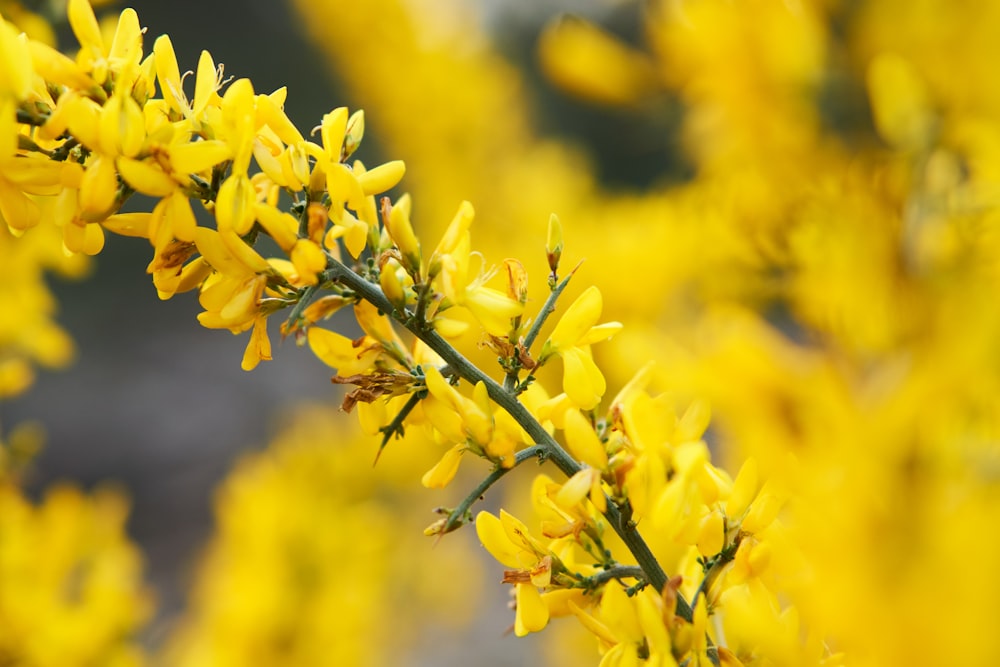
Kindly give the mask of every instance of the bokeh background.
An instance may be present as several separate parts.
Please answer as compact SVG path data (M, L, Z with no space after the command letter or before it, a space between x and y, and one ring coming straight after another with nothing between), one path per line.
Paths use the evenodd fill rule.
M287 114L305 129L336 105L367 110L367 132L360 157L369 164L403 158L418 232L433 240L465 198L477 207L473 242L493 262L516 255L534 278L533 301L544 297L542 239L550 212L559 213L566 229L565 266L586 258L571 291L596 282L605 296L605 317L627 323L614 343L596 351L612 392L649 358L661 362L654 379L682 412L694 394L710 398L714 417L707 435L720 462L734 472L749 455L789 501L783 516L789 531L768 574L798 611L755 615L778 655L799 656L799 617L862 664L996 664L1000 542L995 537L1000 441L1000 323L995 306L1000 250L996 210L1000 195L1000 95L992 65L1000 58L1000 4L983 2L877 0L573 2L382 0L352 3L259 1L137 4L149 48L158 34L170 33L183 68L193 68L202 47L261 92L288 85ZM502 633L511 620L496 564L487 561L467 530L435 546L418 531L467 487L460 480L442 494L420 492L415 481L430 464L409 442L393 443L373 473L370 447L338 413L328 370L288 341L250 375L238 370L244 339L198 327L194 297L159 302L144 275L149 250L140 242L112 237L84 283L51 278L62 322L77 342L77 363L69 372L45 373L30 392L0 405L4 426L38 418L48 431L47 446L32 465L28 489L40 498L56 479L88 487L113 479L133 501L128 530L142 548L159 611L142 635L146 647L166 647L168 664L291 664L495 664L586 664L597 660L592 639L565 639L575 624L559 622L541 638L516 641ZM523 475L503 503L517 514L522 502ZM345 622L331 639L329 618Z

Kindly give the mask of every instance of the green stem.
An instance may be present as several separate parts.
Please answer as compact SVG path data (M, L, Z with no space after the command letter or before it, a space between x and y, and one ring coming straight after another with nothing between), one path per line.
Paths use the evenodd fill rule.
M298 300L286 320L290 327L294 327L301 316L302 313L314 296L318 290L318 285L310 285L303 290ZM290 328L289 331L294 330L293 328Z
M406 418L424 396L426 392L417 392L410 395L407 401L390 423L379 430L384 434L375 458L375 463L377 463L383 450L394 435L398 435L402 437L404 433L403 423Z
M637 566L632 566L618 565L586 578L587 583L595 587L616 579L620 580L627 578L632 578L645 581L646 575L643 569Z
M536 457L542 462L548 453L544 446L537 444L520 451L516 454L514 465L509 468L498 466L474 489L463 500L450 514L446 523L442 530L443 534L449 532L461 525L462 519L473 503L480 499L490 487L505 475L523 462Z
M581 469L580 464L559 444L515 397L461 354L435 331L412 319L407 318L398 321L441 357L459 376L472 384L483 382L491 399L520 424L536 444L545 448L548 457L565 476L571 477ZM650 585L659 593L666 586L668 578L632 521L624 519L617 505L609 500L605 516L635 558ZM334 258L329 257L326 279L339 281L384 313L393 314L394 309L379 287L371 283ZM693 620L692 607L678 595L676 614L689 622Z
M539 334L544 323L550 315L554 312L557 301L573 276L572 272L554 287L525 337L523 345L526 351L530 351L532 345Z

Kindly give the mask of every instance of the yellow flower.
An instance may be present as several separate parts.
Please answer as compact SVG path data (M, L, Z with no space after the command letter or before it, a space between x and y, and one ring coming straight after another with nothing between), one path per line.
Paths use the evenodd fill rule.
M589 349L590 344L609 338L621 329L621 324L614 322L597 325L603 305L601 294L597 287L591 286L574 301L562 316L545 343L539 356L540 363L555 355L561 356L564 365L563 382L564 391L577 406L585 410L591 409L598 404L606 389L604 376L594 362Z
M605 470L608 466L608 460L604 445L600 440L590 423L578 410L568 410L564 418L564 429L567 446L569 450L578 460L599 470Z
M362 373L369 370L375 366L379 358L385 358L385 353L378 341L367 336L360 340L355 341L335 332L316 326L310 326L307 332L307 339L311 350L322 361L337 370L340 375L349 376Z
M493 269L485 270L481 256L472 252L469 229L474 216L473 207L467 202L463 202L428 262L428 273L437 289L454 305L465 306L487 333L496 336L506 336L512 328L511 320L523 312L524 304L501 291L485 286L494 274ZM479 261L479 267L473 271L473 256Z
M504 578L516 583L516 599L515 634L521 636L544 629L549 619L549 608L537 589L547 587L551 580L551 555L531 536L525 525L502 509L499 518L487 512L480 512L476 518L476 530L481 543L498 561L509 567L516 568L518 572L508 572Z

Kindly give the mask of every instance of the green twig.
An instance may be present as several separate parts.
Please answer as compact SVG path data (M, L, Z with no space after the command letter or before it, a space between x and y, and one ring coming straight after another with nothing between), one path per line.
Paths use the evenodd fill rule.
M431 348L462 378L472 384L483 382L491 399L520 424L537 445L544 447L548 457L567 477L571 477L581 469L580 465L544 428L514 396L467 359L435 331L419 323L410 320L399 322ZM635 526L634 522L624 520L616 504L608 501L605 515L636 560L650 585L659 593L666 586L668 578ZM367 281L335 258L329 257L326 280L339 280L358 295L386 313L394 313L393 308L379 287ZM693 618L692 607L678 595L676 614L690 622Z
M302 313L314 296L318 290L318 285L310 285L300 292L300 297L286 319L286 323L288 323L288 330L292 331L297 328L296 324L301 317Z
M618 565L597 573L584 579L586 584L594 588L615 579L622 580L620 579L633 578L642 581L646 581L646 575L644 571L641 567L635 566Z
M542 445L533 445L516 453L514 465L509 468L498 466L471 492L461 502L450 514L441 532L446 533L456 529L462 522L463 518L473 503L480 499L492 485L513 469L525 461L537 457L541 462L547 453L546 448Z
M425 391L418 391L410 395L407 401L389 424L379 429L384 434L374 461L373 466L378 462L382 452L387 445L390 439L395 435L402 437L404 433L403 423L406 418L419 402L425 395Z
M530 351L532 345L539 334L544 323L550 315L554 312L557 301L573 276L573 271L557 285L552 290L539 313L525 337L523 345L526 351Z

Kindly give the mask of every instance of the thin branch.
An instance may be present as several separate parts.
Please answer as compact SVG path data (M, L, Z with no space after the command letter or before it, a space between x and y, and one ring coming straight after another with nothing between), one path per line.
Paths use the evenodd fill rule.
M318 285L309 285L301 292L298 300L292 309L286 320L289 325L289 331L295 330L296 324L300 318L304 310L315 295L318 290Z
M446 533L455 529L462 523L462 519L474 502L482 498L489 488L505 475L525 461L536 457L543 461L547 453L546 447L537 444L516 453L514 465L509 468L498 466L471 492L461 502L450 514L441 532Z
M410 395L407 401L389 424L379 430L383 433L383 437L373 463L373 466L378 463L381 454L391 438L395 435L402 437L404 433L403 423L406 418L424 396L424 391L419 391Z
M575 272L570 272L559 284L554 287L525 337L523 345L526 351L530 351L532 345L539 334L544 323L550 315L554 312L557 301L573 276Z
M545 448L548 456L564 475L571 477L581 469L580 464L559 444L515 397L461 354L436 332L420 323L410 320L399 322L437 353L459 376L472 384L483 382L490 398L520 424L536 444ZM609 500L605 515L645 573L647 582L659 593L666 586L668 578L632 521L624 520L618 506ZM394 313L394 309L379 287L371 283L334 258L328 256L328 268L325 279L338 280L385 313ZM677 614L689 622L693 620L692 607L679 595L677 601Z
M642 581L646 581L646 575L643 569L638 566L633 566L619 565L585 578L586 583L591 586L596 587L615 579L619 580L629 578L637 579Z

